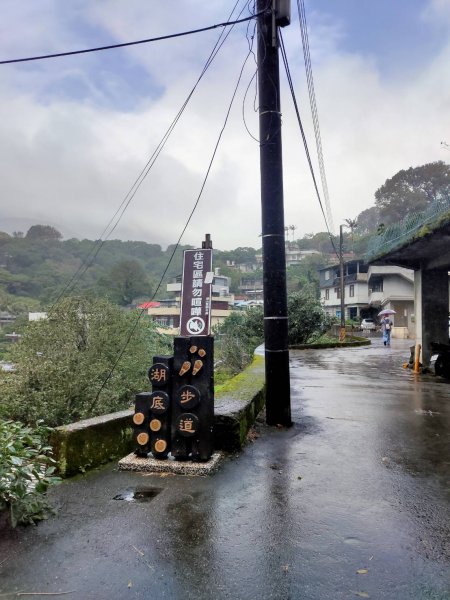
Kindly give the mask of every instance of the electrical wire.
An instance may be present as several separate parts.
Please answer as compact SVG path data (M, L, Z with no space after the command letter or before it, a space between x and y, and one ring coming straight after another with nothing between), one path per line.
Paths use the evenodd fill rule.
M257 13L244 18L236 20L232 22L230 21L192 30L151 38L130 42L114 44L86 49L42 55L15 59L1 60L0 65L34 61L63 57L108 50L161 41L208 31L221 27L227 27L252 20L264 13Z
M168 269L181 242L181 240L189 225L201 199L219 147L221 140L228 122L231 111L242 77L247 61L251 54L251 49L246 56L241 67L236 84L233 91L222 127L219 134L198 195L191 211L174 248L165 269L153 294L151 301L154 299L161 286ZM94 407L107 383L112 376L124 353L145 310L143 308L138 315L124 345L110 371L101 386L90 408Z
M329 224L331 231L334 231L333 219L330 205L329 194L324 162L322 145L316 99L309 46L309 41L304 0L297 0L297 4L302 42L305 66L309 96L315 136L317 153L324 200Z
M318 201L322 212L331 243L336 254L339 258L340 256L335 246L333 238L328 223L327 218L320 195L308 146L302 122L296 97L285 48L281 31L279 31L279 37L281 53L291 94L301 134L306 155Z
M260 141L257 137L253 135L248 126L247 123L245 115L245 106L247 95L249 91L251 85L255 79L257 83L257 70L256 70L250 80L245 92L242 104L242 118L244 125L245 128L249 136L255 141L256 141L259 145ZM257 92L257 84L256 86L256 94ZM257 109L254 111L257 112Z
M198 78L183 104L150 157L116 211L104 229L96 243L53 303L49 310L50 313L58 303L66 294L74 290L78 282L84 275L88 268L92 266L95 260L106 241L113 233L131 202L158 158L170 136L181 117L201 80L207 71L230 34L232 33L233 26L225 32L225 28L220 34ZM230 19L236 8L240 0L237 0L230 14ZM245 9L245 7L239 12L238 18Z
M252 55L253 55L256 68L246 88L242 103L242 119L246 130L250 137L258 143L259 143L259 139L251 133L246 121L245 112L245 106L248 93L253 81L255 80L255 99L253 103L254 107L254 112L256 113L258 109L255 105L256 105L257 88L257 83L258 65L257 58L253 50L253 41L255 36L256 28L256 23L254 26L253 35L249 38L249 30L250 22L247 26L247 32L246 36L249 44L249 48ZM253 10L255 7L255 2L253 2Z

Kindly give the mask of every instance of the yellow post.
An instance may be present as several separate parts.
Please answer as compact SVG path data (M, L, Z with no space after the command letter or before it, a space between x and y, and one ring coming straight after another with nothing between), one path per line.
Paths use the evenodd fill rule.
M339 336L339 340L340 342L344 342L345 341L346 333L346 328L341 326Z
M420 344L416 344L415 349L414 361L414 365L413 372L418 373L420 372L420 366L419 368L420 358L421 346Z

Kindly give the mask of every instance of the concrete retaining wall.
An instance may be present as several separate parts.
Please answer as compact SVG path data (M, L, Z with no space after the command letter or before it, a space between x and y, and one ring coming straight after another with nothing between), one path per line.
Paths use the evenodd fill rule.
M133 450L131 419L133 411L130 409L55 428L51 438L51 442L58 465L59 474L64 477L70 476L107 462L124 456ZM230 380L216 396L215 403L214 446L216 450L235 451L242 447L248 431L264 404L264 359L257 355L250 366L242 373Z

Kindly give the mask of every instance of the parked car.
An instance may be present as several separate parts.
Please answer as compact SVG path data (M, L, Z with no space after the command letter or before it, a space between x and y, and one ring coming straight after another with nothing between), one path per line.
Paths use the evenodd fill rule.
M374 319L370 318L366 318L361 320L361 330L375 330L377 327L376 323L375 323Z

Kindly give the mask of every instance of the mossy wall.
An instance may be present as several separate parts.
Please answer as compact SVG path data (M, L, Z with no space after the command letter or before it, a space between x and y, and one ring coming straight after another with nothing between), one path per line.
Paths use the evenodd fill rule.
M252 364L222 387L216 398L215 407L214 442L215 448L228 451L235 451L240 449L244 443L248 432L265 403L265 375L264 358L260 356L255 356Z
M64 478L129 454L133 449L131 422L133 410L126 410L56 428L51 436L51 442L58 465L59 474ZM214 445L216 450L236 451L240 449L245 441L246 435L264 404L264 359L258 355L247 369L232 379L222 387L215 400Z
M55 457L58 463L58 471L61 476L66 477L126 455L131 451L133 442L130 424L133 410L126 410L56 428L53 433L50 441L53 447Z

